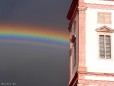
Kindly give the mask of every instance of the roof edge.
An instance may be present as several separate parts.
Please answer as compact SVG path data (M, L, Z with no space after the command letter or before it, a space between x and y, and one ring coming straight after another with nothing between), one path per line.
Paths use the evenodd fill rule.
M76 7L78 3L78 0L73 0L71 4L70 8L67 15L67 19L70 20L71 19Z

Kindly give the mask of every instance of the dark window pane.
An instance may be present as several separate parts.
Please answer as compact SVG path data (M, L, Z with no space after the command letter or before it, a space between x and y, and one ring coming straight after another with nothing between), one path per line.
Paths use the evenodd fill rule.
M111 57L111 40L109 35L106 35L105 37L105 41L106 53L106 59L110 59Z
M100 54L100 58L105 58L105 53L104 40L104 35L100 35L99 38L99 48Z

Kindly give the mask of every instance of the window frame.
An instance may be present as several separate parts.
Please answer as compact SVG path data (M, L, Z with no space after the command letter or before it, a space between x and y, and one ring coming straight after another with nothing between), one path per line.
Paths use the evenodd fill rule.
M97 39L98 45L98 58L101 59L103 58L100 58L100 54L99 49L100 51L99 44L99 35L110 35L111 42L111 58L110 59L106 59L107 60L112 60L113 56L112 55L113 55L112 51L113 53L113 49L112 46L113 48L112 41L112 35L114 34L112 34L114 31L114 29L111 28L105 25L103 26L102 26L96 29L95 32L96 30L97 34L98 38L97 36L98 41ZM105 60L105 59L104 59L104 60Z
M108 60L112 60L112 33L104 32L98 32L98 58L101 59ZM105 58L101 58L100 55L100 42L99 44L100 40L99 39L100 35L105 35L103 36L109 35L110 37L110 39L111 43L110 41L111 45L110 43L111 49L110 47L111 51L110 49L111 56L110 54L110 59L106 58L106 53L105 54ZM106 49L106 44L105 47ZM106 52L106 50L104 51ZM104 38L104 40L105 40L105 39Z
M100 24L112 24L112 13L110 12L97 12L97 23ZM108 21L106 20L109 19Z

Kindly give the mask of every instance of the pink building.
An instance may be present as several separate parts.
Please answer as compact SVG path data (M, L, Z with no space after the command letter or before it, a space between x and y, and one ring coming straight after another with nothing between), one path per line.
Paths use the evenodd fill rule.
M69 11L67 15L67 19L69 20L69 25L68 30L69 28L70 42L70 73L69 86L114 86L114 32L114 0L73 0Z

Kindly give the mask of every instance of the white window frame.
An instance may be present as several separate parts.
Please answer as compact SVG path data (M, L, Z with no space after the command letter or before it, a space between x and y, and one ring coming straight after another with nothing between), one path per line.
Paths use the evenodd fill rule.
M98 52L99 56L99 59L104 59L108 60L112 59L112 33L104 32L98 32L98 48L99 54ZM100 55L100 47L99 40L100 42L99 37L101 35L105 35L103 36L109 35L110 37L111 45L110 43L111 49L111 53L110 51L111 54L110 59L106 58L106 50L105 53L105 58L101 58ZM105 39L104 38L104 40L105 40ZM106 49L106 46L105 47Z
M112 42L112 34L114 31L114 29L111 28L105 25L104 26L97 28L96 31L98 34L98 58L101 59L112 60L112 56L113 58L112 53L113 55L112 51L113 51L112 48L113 50L112 45L113 47ZM109 59L105 58L107 57L104 58L100 58L100 53L99 49L100 51L99 45L100 47L99 42L99 35L110 35L111 47L111 58Z

